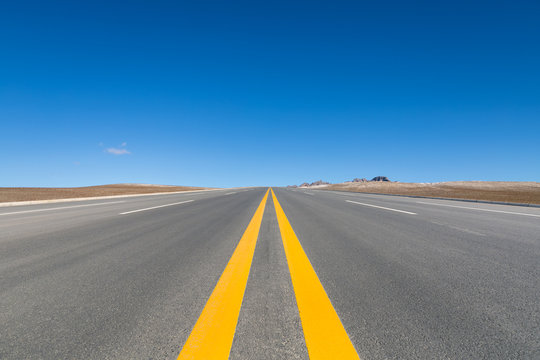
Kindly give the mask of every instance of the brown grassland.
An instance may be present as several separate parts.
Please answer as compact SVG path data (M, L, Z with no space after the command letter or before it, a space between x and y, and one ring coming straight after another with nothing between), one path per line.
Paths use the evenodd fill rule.
M103 196L141 194L195 190L200 190L205 188L197 187L177 186L157 185L135 184L114 184L112 185L106 185L82 187L64 188L38 188L26 187L0 188L0 203L7 202L45 200L60 199L79 198Z
M358 183L349 182L345 183L328 185L320 188L332 190L372 193L404 195L476 200L503 202L511 203L540 204L540 182L498 182L476 181L461 181L459 182L423 183L376 182Z

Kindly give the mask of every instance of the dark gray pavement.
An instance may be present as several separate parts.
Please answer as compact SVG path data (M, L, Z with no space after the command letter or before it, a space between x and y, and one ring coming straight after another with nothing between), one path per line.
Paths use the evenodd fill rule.
M267 203L256 248L236 331L235 337L231 351L230 359L234 360L281 359L308 359L307 351L291 279L289 274L286 256L281 238L272 197L270 196Z
M219 192L177 195L160 198L147 197L131 200L127 203L0 217L4 230L0 242L0 333L0 359L155 359L176 358L260 201L266 189L256 189L229 195ZM180 201L193 198L194 202L126 215L117 215L121 212Z
M539 209L471 203L308 190L275 189L276 194L358 352L362 359L540 359L540 216ZM415 213L414 215L347 202L346 200ZM518 215L513 213L531 214L536 216Z
M509 206L311 190L273 189L357 350L361 359L540 359L540 209ZM267 188L256 188L7 207L0 207L0 359L175 359L191 330ZM268 200L231 352L231 359L307 359L300 321L271 198ZM124 213L158 206L163 207L120 215Z

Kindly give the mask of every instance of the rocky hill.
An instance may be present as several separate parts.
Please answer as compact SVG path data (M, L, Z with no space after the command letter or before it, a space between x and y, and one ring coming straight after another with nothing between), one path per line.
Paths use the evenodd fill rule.
M299 186L300 187L312 187L316 186L331 185L331 183L325 181L320 180L310 183L304 183Z
M385 176L377 176L370 180L365 179L367 178L356 178L351 181L346 181L345 183L356 183L379 182L390 182L390 180ZM323 187L327 185L332 185L332 183L320 180L311 183L305 182L297 186L298 185L289 185L286 187L294 188L298 187L302 188L313 187Z

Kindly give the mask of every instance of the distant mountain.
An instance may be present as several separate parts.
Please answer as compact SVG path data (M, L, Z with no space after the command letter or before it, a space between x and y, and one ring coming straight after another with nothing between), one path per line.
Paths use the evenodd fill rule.
M392 182L385 176L377 176L370 180L365 179L367 178L356 178L351 181L347 181L347 183L357 183L378 182ZM305 182L298 186L296 185L290 185L286 187L289 187L294 188L299 187L303 188L316 186L331 185L333 185L330 183L325 181L319 180L314 182L310 183Z
M311 183L304 183L299 186L300 187L308 187L317 186L326 185L330 185L331 183L325 181L319 180Z
M314 182L313 182L309 185L312 186L325 185L329 185L330 183L325 181L319 180Z

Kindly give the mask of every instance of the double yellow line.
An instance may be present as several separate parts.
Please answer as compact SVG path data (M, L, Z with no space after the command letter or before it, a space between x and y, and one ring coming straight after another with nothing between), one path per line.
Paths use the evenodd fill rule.
M310 359L360 359L327 295L275 195L270 188L264 196L232 256L179 355L178 360L196 359L201 360L215 360L228 359L232 344L259 232L266 203L270 190L274 202L279 226L298 307L307 348Z

